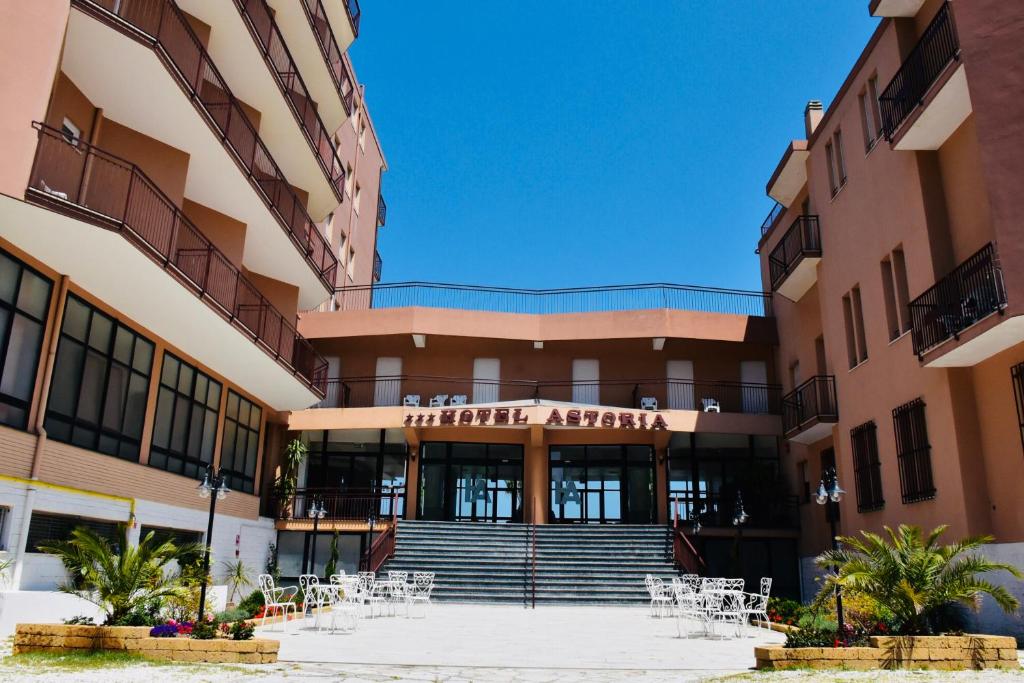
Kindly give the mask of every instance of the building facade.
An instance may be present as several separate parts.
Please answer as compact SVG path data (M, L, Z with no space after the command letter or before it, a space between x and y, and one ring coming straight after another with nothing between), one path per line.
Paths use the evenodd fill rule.
M772 292L779 339L777 362L784 391L785 470L802 497L800 551L806 594L813 591L813 556L830 543L825 512L811 500L824 471L833 465L847 494L838 511L842 534L907 523L929 528L948 523L950 538L982 534L996 537L989 553L1020 566L1024 561L1024 511L1016 491L1024 476L1021 430L1024 401L1021 379L1024 358L1022 198L1016 187L1024 173L1021 82L1024 52L1015 37L1024 26L1024 15L1014 3L930 0L917 1L873 0L870 11L883 19L827 111L814 101L805 110L806 139L791 141L766 188L778 204L765 223L758 246L765 289ZM994 624L1003 618L988 604L983 616ZM1020 633L1019 619L995 627Z
M261 515L260 493L277 474L289 413L324 399L328 362L296 329L298 312L330 303L336 287L372 281L383 157L346 49L357 36L360 16L358 1L47 0L35 3L5 3L0 10L0 78L6 98L0 122L4 160L0 167L0 336L3 348L0 379L0 557L15 560L8 582L14 589L51 589L64 578L59 561L38 552L40 542L66 537L79 524L110 535L118 523L128 523L130 540L152 530L186 541L205 535L208 505L195 489L210 466L223 472L231 492L219 505L213 536L215 579L221 560L243 559L254 573L263 569L276 535L273 518Z

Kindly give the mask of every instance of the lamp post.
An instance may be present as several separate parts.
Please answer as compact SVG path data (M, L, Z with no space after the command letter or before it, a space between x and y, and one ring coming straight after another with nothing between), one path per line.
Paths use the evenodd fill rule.
M692 525L692 533L698 536L702 528L702 522L707 513L707 509L706 505L702 503L699 512L695 509L688 514L687 519Z
M367 524L369 529L365 555L364 558L364 571L370 571L370 564L373 541L373 534L376 521L376 516L372 510L367 516Z
M307 513L313 522L313 533L309 559L309 563L306 574L310 574L315 573L315 556L319 521L325 517L326 511L321 501L314 500Z
M732 523L737 530L736 543L736 554L737 574L743 575L743 571L741 559L742 539L742 530L749 518L748 514L745 511L743 504L741 491L737 490Z
M822 474L816 496L817 504L826 506L826 515L830 525L831 548L836 551L838 547L836 524L836 519L838 515L838 505L845 491L840 487L836 470L834 466L829 466ZM837 584L835 590L838 632L842 638L845 634L845 627L842 600L841 587Z
M207 467L203 480L197 488L198 493L201 498L210 498L210 503L208 523L202 569L202 579L197 621L201 622L204 617L206 595L211 549L213 525L216 505L217 501L225 498L229 491L224 478L220 470L214 469L212 465Z

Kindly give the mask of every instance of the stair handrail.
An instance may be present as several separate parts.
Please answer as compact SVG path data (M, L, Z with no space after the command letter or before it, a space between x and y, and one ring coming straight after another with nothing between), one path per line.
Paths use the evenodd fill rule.
M702 574L707 567L705 561L680 526L679 506L680 500L679 496L672 496L672 523L671 527L673 551L673 560L677 567L695 574Z

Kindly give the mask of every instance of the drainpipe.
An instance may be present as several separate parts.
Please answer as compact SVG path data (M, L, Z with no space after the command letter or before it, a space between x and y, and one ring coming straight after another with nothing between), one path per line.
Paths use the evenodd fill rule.
M53 369L62 321L69 280L68 275L61 276L57 299L57 304L51 336L44 362L43 379L38 402L35 427L37 437L33 454L30 481L38 481L47 436L44 426L45 418L45 411L51 386ZM26 492L19 533L19 542L11 584L12 589L20 589L20 586L29 529L34 503L36 487L30 483Z

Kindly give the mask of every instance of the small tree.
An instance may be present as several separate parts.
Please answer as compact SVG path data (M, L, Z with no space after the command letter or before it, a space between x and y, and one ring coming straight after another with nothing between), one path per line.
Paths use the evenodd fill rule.
M225 577L228 589L228 602L235 603L235 597L241 593L244 589L253 586L247 567L243 561L239 560L232 561L224 561Z
M330 545L329 558L325 567L325 577L329 578L331 576L337 573L337 563L339 559L339 548L338 550L339 533L335 530Z
M128 545L126 525L118 525L114 542L87 528L81 527L74 530L69 541L55 541L40 545L41 550L59 557L69 572L70 580L60 588L64 592L78 596L102 608L107 614L105 624L116 624L135 611L140 611L167 598L180 597L186 589L180 581L166 571L171 563L194 555L197 549L194 543L178 547L170 541L157 542L152 531L135 546Z
M275 583L280 582L280 571L278 563L278 551L276 545L272 542L268 544L268 553L265 568L265 573L269 574L273 579Z
M834 594L836 587L865 596L893 614L902 632L910 634L929 634L933 632L939 615L952 604L959 603L977 611L982 595L987 595L1007 613L1015 612L1020 604L1006 588L979 578L980 574L1004 571L1019 579L1024 576L1016 567L1005 563L994 562L975 552L993 539L989 536L970 537L949 545L939 545L939 539L948 526L938 526L923 539L920 527L901 524L896 532L885 526L889 540L871 532L861 531L859 537L839 537L841 548L824 552L816 560L817 565L828 572L815 602L824 602Z
M307 446L298 439L293 439L286 445L280 474L274 482L274 491L280 501L291 497L296 492L299 468L309 452Z

